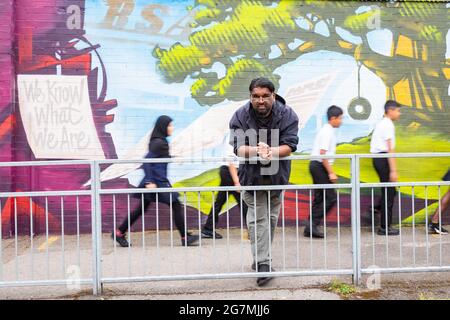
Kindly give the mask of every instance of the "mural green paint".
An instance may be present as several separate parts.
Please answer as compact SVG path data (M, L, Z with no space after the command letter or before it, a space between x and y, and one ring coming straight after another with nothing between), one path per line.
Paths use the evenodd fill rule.
M449 11L445 3L415 2L398 3L394 6L388 6L384 3L366 3L370 10L355 15L355 9L364 4L357 1L281 1L277 2L269 1L199 1L193 7L198 9L193 26L202 28L189 36L190 45L184 46L178 43L166 50L156 47L152 53L159 59L158 69L168 82L182 82L189 76L196 80L191 88L192 96L202 105L211 105L226 100L240 100L246 98L246 91L236 89L246 87L250 79L256 76L266 76L278 84L280 77L274 73L275 69L307 53L322 50L327 50L349 55L380 77L387 87L387 98L395 99L409 107L406 119L412 126L429 125L434 121L449 121L449 105L448 88L450 76L450 61L445 57L446 47L445 35L448 31ZM392 33L391 55L387 56L373 51L369 45L368 36L375 28L389 29ZM219 78L216 72L203 71L217 62L223 64L227 71L224 77ZM342 36L343 29L359 39L358 43L352 43ZM269 57L274 45L282 53L274 58ZM319 24L326 26L326 36L316 31ZM293 48L288 45L296 39L302 40L302 44ZM299 19L305 23L299 24Z

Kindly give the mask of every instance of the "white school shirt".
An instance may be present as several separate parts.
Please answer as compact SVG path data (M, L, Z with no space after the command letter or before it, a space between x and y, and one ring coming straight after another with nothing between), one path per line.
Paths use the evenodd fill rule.
M391 145L394 150L395 146L395 127L391 119L385 116L376 126L373 132L371 141L370 146L370 152L375 153L388 152L388 147L387 140L391 139Z
M316 136L314 142L313 148L311 154L313 156L320 156L320 150L326 150L326 155L336 155L336 140L335 131L333 127L327 122L320 130ZM331 165L334 163L334 159L327 159ZM313 159L316 161L322 162L322 159Z
M230 162L237 168L239 167L239 162L238 158L234 153L234 148L228 142L224 143L222 157L225 158L233 158L228 161L224 161L220 164L228 166Z

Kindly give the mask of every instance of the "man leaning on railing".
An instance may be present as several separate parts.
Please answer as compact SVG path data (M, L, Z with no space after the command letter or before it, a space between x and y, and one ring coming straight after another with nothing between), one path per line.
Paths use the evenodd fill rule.
M298 118L293 109L286 105L285 100L276 94L274 84L266 78L257 78L252 81L249 87L250 95L250 101L235 112L230 122L231 137L229 143L233 145L235 154L243 158L249 158L258 156L261 160L255 161L249 159L240 165L239 172L240 185L245 186L272 185L284 185L288 184L290 172L290 161L286 160L280 161L270 161L274 158L286 157L296 150L298 142ZM281 205L282 194L280 190L264 191L244 191L242 196L248 207L247 222L254 261L254 269L259 272L272 272L269 248L273 240ZM261 286L267 283L272 277L258 277L257 284Z

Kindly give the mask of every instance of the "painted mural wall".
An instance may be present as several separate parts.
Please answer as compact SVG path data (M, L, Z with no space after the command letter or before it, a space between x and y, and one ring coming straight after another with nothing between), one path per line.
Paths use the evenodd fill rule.
M13 10L12 1L4 1L0 3L0 15L1 19L0 30L0 149L0 161L12 161L12 131L14 118L13 105L13 80L14 76L13 71L13 55L11 54L13 50ZM11 172L10 168L0 168L0 173L3 189L11 189ZM10 220L3 218L3 212L7 212L10 209L4 210L4 200L0 207L2 210L2 217L0 225L3 228L0 234L9 234L11 230Z
M404 105L402 119L397 125L397 152L450 152L450 32L450 3L446 1L316 1L102 0L7 0L0 3L0 161L72 159L136 159L145 155L153 123L159 115L166 114L174 118L175 134L170 139L172 155L187 157L221 157L227 140L228 122L235 110L247 101L249 80L262 75L276 83L277 91L298 114L300 121L298 153L309 154L316 133L326 120L325 111L332 103L345 109L344 125L338 130L338 153L369 153L370 133L383 114L383 104L388 99L395 99ZM14 233L14 226L18 225L17 233L42 232L47 224L52 231L90 232L90 202L88 197L1 199L2 235L8 236ZM86 190L90 184L90 169L81 165L69 168L1 168L0 191L61 190ZM401 188L401 220L407 224L414 213L417 223L437 206L437 200L446 190L431 188ZM175 186L213 186L219 184L218 168L222 163L177 163L170 166L170 177ZM429 160L399 159L400 181L439 181L450 166L450 158ZM136 186L144 175L139 164L117 164L102 166L101 180L105 188L124 188ZM104 231L112 230L114 215L118 221L126 214L129 199L125 196L104 196L102 203ZM302 223L309 213L309 193L287 192L285 198L285 219L295 223L297 213ZM181 198L187 202L189 220L194 226L199 210L204 219L211 206L212 193L201 194L200 205L196 194L185 193ZM306 161L295 161L290 183L312 183ZM340 194L340 222L346 224L350 221L350 194L344 190ZM341 160L335 163L341 182L350 180L349 162ZM362 162L362 181L378 181L370 161ZM155 206L145 217L145 227L155 228ZM237 207L230 211L231 225L240 225ZM162 208L159 227L168 227L168 216ZM362 201L368 212L371 193L362 193ZM337 222L337 211L326 220L332 224ZM371 213L363 212L363 222L369 222ZM131 197L130 206L137 206L139 201Z

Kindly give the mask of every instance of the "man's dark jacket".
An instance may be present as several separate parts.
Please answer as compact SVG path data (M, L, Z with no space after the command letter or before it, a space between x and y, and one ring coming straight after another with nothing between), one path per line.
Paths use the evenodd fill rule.
M288 145L292 150L292 152L296 151L299 140L298 137L298 117L291 107L287 106L283 98L277 96L272 109L273 114L268 136L270 137L270 129L279 129L279 140L277 144L269 138L269 141L265 142L270 146L275 146ZM237 154L237 149L243 145L249 145L249 139L238 139L236 135L240 128L244 132L250 129L254 129L258 132L258 127L257 123L252 115L251 109L252 107L250 101L236 111L229 123L230 131L230 143L234 148L234 153ZM241 185L245 186L254 185L263 185L263 177L261 174L262 163L250 163L246 160L245 163L241 163L239 167L239 177ZM272 185L283 185L288 184L290 174L291 164L289 160L281 160L279 163L279 169L277 173L269 176Z

